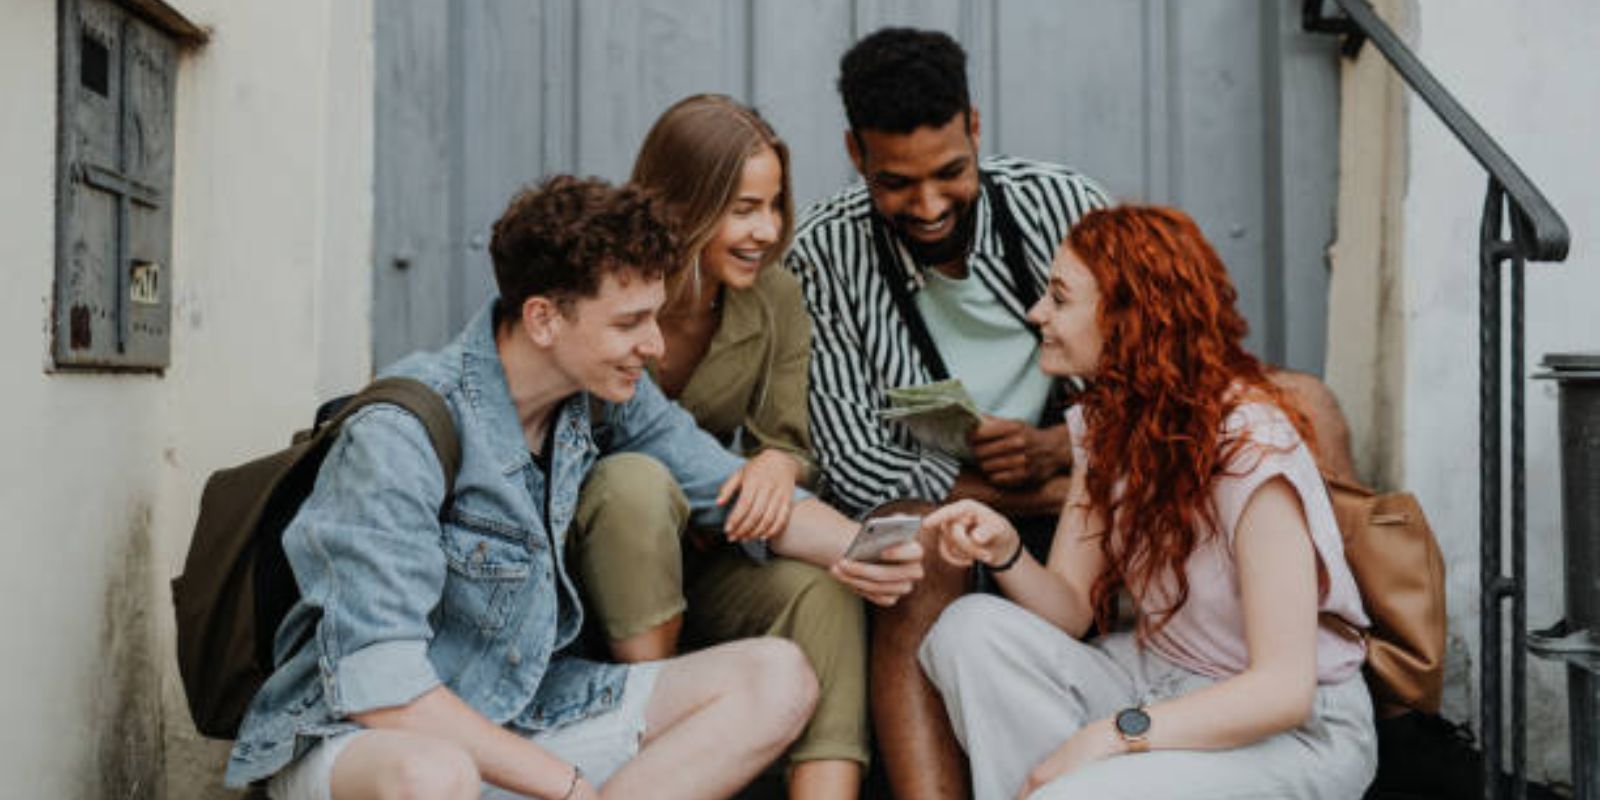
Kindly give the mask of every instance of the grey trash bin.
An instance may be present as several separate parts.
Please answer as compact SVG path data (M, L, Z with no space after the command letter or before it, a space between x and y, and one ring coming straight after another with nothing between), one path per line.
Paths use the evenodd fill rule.
M1568 674L1569 714L1573 779L1577 800L1600 800L1600 353L1548 354L1542 363L1548 370L1537 377L1558 382L1558 411L1561 454L1565 618L1551 628L1528 634L1528 650L1537 657L1566 662Z

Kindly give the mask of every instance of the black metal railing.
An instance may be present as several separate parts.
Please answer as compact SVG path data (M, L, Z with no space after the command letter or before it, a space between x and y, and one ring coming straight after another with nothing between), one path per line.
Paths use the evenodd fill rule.
M1515 163L1423 65L1397 34L1381 19L1366 0L1331 0L1341 13L1326 15L1324 0L1303 0L1303 29L1344 35L1344 55L1353 56L1369 40L1489 174L1479 239L1480 455L1480 709L1486 798L1501 797L1505 696L1503 607L1510 605L1510 793L1517 800L1526 798L1526 534L1525 435L1524 274L1526 262L1563 262L1569 249L1569 232L1561 216ZM1507 518L1501 502L1507 473L1500 442L1507 431L1501 417L1503 380L1509 383L1510 513ZM1502 333L1502 301L1510 307L1509 343ZM1501 266L1509 261L1509 298L1505 297ZM1511 571L1506 575L1502 558L1509 543ZM1502 367L1502 347L1509 353L1509 373Z

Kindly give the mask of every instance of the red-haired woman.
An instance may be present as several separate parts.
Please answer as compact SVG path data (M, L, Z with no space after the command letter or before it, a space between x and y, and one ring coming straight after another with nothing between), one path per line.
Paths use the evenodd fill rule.
M1318 623L1320 614L1335 614L1363 628L1368 624L1312 454L1307 420L1242 345L1246 331L1226 269L1193 222L1180 211L1156 207L1123 207L1090 213L1075 226L1055 258L1047 294L1029 314L1043 332L1042 369L1091 379L1092 387L1068 415L1076 469L1049 560L1041 564L1025 551L1007 519L981 504L962 500L927 517L944 559L957 564L988 563L1006 597L969 596L948 608L921 647L922 666L943 695L958 737L970 756L975 793L980 798L1359 798L1374 772L1375 750L1370 699L1360 675L1364 646ZM1083 641L1089 630L1113 631L1119 593L1131 596L1136 628Z

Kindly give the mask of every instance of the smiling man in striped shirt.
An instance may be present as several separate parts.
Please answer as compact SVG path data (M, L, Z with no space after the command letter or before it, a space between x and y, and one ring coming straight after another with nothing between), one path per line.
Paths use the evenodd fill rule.
M1003 157L979 158L980 118L968 95L963 49L944 33L887 27L861 40L842 59L839 86L850 125L845 146L864 180L813 207L801 222L788 263L800 278L814 325L810 404L812 431L830 501L857 514L908 496L934 502L975 498L1031 525L1044 548L1065 495L1070 449L1051 380L1038 369L1037 332L1024 318L1045 284L1053 254L1072 224L1091 209L1108 205L1108 196L1096 183L1059 165ZM872 658L873 716L890 780L898 797L960 797L967 793L962 758L939 700L915 663L916 646L943 607L967 588L967 574L933 559L919 589L875 621ZM974 464L919 445L904 429L879 420L888 389L947 378L961 378L986 416L970 438Z
M1046 555L1057 515L1065 500L1071 453L1061 415L1064 386L1053 386L1038 368L1037 332L1024 318L1044 287L1055 249L1082 215L1111 201L1097 183L1062 166L1007 157L979 158L980 119L967 90L964 51L944 33L887 27L861 40L842 57L839 87L850 126L844 142L863 181L812 207L800 224L787 262L800 278L814 326L809 404L813 438L827 498L846 511L865 514L887 507L917 512L937 503L974 498L1010 516L1037 557ZM873 719L891 785L897 797L956 798L969 794L962 758L940 699L915 662L916 647L945 606L969 587L971 575L932 558L923 581L894 608L880 610L874 621L871 682ZM948 378L961 378L985 416L971 436L971 463L920 445L904 428L880 420L889 389ZM1314 425L1318 462L1326 475L1355 479L1347 423L1332 392L1313 375L1278 369L1270 377L1290 392Z

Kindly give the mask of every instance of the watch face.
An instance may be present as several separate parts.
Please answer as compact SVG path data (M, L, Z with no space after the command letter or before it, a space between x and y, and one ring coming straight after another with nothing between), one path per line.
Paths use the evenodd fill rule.
M1115 725L1119 733L1125 737L1142 737L1148 732L1151 722L1149 715L1142 708L1128 708L1118 713L1115 719Z

